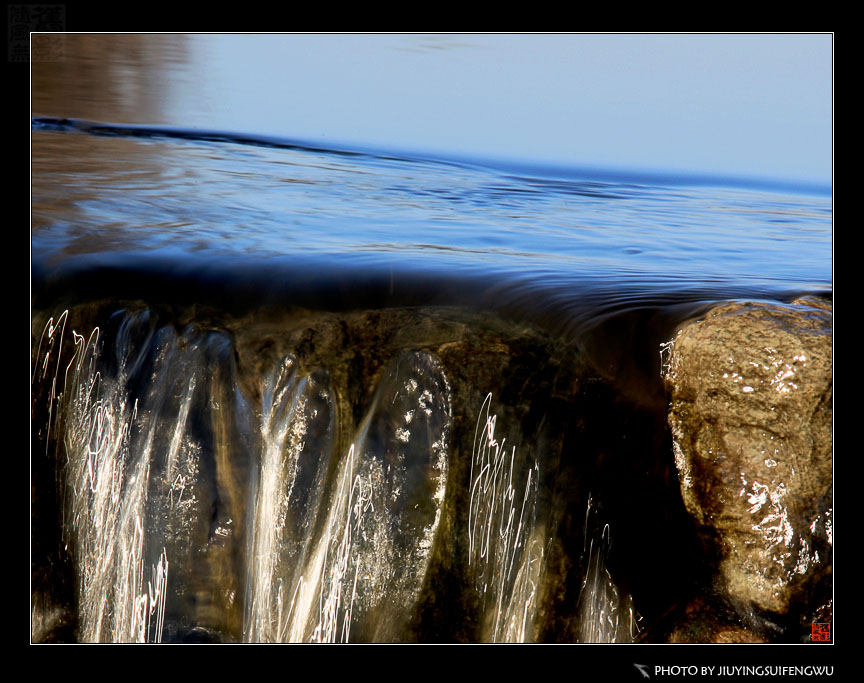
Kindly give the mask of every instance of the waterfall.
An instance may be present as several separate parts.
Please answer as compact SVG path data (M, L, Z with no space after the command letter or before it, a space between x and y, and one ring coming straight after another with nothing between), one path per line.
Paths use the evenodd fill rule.
M470 620L468 638L491 643L533 642L544 638L543 608L548 613L547 569L554 536L543 469L556 461L506 432L488 392L477 411L454 413L454 389L440 356L428 350L401 347L371 371L369 383L355 392L342 364L325 365L293 342L270 354L257 353L254 366L240 356L235 332L201 323L166 323L151 310L139 308L98 315L80 314L77 326L99 318L86 337L72 328L69 311L48 319L34 337L34 427L46 445L43 456L56 464L63 543L74 571L76 639L87 642L139 642L237 640L254 643L313 642L400 642L414 638L420 617L453 608ZM580 637L585 642L632 640L638 630L629 597L620 594L605 565L610 539L608 526L597 536L586 515L584 577L579 603ZM34 613L34 628L44 629L53 617L50 601ZM442 607L439 590L458 603Z

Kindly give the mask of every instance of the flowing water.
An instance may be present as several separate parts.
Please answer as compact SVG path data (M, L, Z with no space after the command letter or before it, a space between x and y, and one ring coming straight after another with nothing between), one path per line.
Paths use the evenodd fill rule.
M628 642L705 583L710 573L680 499L665 414L659 352L677 324L715 302L738 298L786 300L803 293L832 296L832 214L830 189L814 185L537 166L424 156L182 125L95 123L44 107L32 122L32 356L32 635L35 640L124 641Z

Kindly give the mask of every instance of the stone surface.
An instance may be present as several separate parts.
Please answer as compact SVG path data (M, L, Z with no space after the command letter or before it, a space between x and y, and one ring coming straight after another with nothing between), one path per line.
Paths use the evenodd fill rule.
M827 301L809 297L787 304L754 302L725 304L680 328L671 343L663 349L663 372L671 397L669 415L675 460L685 506L698 523L709 553L716 553L720 582L731 600L748 609L783 615L819 602L824 592L830 594L832 547L832 306Z

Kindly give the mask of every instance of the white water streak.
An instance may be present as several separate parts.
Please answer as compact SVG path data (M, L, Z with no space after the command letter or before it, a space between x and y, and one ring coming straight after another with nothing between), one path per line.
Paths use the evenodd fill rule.
M277 575L291 485L294 479L289 476L290 461L300 455L297 442L287 444L287 453L283 455L286 445L285 441L297 411L280 412L280 405L287 400L286 394L294 388L294 396L290 397L292 406L297 400L297 382L292 375L294 366L290 359L285 359L274 381L267 385L263 398L262 423L263 447L260 484L255 503L255 518L249 574L251 601L247 618L247 638L254 642L274 642L284 630L282 619L284 591L282 581ZM305 436L304 425L300 425L301 437Z
M301 577L298 581L286 620L280 631L291 642L347 642L350 636L351 618L355 601L357 580L362 568L362 557L352 555L352 538L359 530L367 510L371 510L371 479L355 474L356 467L355 448L353 443L343 467L338 491L330 506L326 530L318 541Z
M288 495L284 493L288 475L276 462L283 462L281 442L276 440L273 453L265 453L264 473L261 492L257 503L254 562L251 577L253 587L250 613L247 617L247 639L254 642L348 642L350 635L351 619L356 596L357 580L362 568L363 557L352 554L354 536L358 533L367 511L374 511L371 501L372 486L371 478L356 474L357 464L354 443L350 448L339 478L339 487L330 503L326 527L302 567L289 601L285 590L287 577L277 577L278 554L281 546L279 515L281 506L287 503Z
M401 423L382 422L381 405L425 434L423 422L433 414L431 390L418 391L419 383L413 376L405 381L391 379L376 394L375 403L357 431L347 456L338 463L327 487L324 477L328 452L315 453L323 444L316 443L306 426L317 414L307 403L309 382L297 378L289 358L264 386L262 405L263 448L260 479L256 495L244 638L253 642L347 642L351 638L354 614L360 608L367 620L362 622L360 638L399 637L405 608L420 592L446 489L449 401L444 407L445 424L429 435L430 444L420 440L412 453L396 436L397 450L391 463L383 464L384 453L369 451L370 441L377 450L382 424L386 424L384 439L398 433ZM410 495L402 468L411 467L417 461L432 468L436 484L432 498L436 508L434 518L408 522L388 507ZM308 476L316 466L320 468L309 492L295 491L295 481L302 469ZM385 620L378 616L378 607L389 603ZM404 534L415 543L410 552L404 545ZM441 373L443 387L449 400L446 382ZM386 391L395 391L392 401Z
M606 558L611 546L611 530L608 524L604 525L599 539L589 538L589 520L594 509L593 498L589 495L585 521L583 550L586 554L586 569L579 597L578 612L580 622L579 635L579 643L623 643L632 642L640 632L639 622L641 617L637 614L631 597L621 595L606 567Z
M340 642L347 642L350 634L351 616L356 595L357 578L362 568L362 557L351 555L352 535L358 532L365 512L372 509L371 496L372 488L371 479L355 474L355 449L352 443L335 502L332 506L326 534L322 539L325 560L319 581L319 620L312 632L312 641L317 642L335 642L338 630ZM346 593L350 582L351 586L350 598ZM343 622L339 630L340 617Z
M149 638L160 642L164 621L168 561L164 548L145 590L144 517L150 466L149 452L134 460L129 448L130 432L137 415L137 401L130 407L122 376L115 381L106 381L97 369L101 334L98 327L86 338L73 330L73 352L65 370L62 393L56 392L63 333L68 314L65 310L56 323L52 319L46 324L37 352L37 362L44 342L46 349L42 365L42 378L46 374L51 353L57 355L49 402L49 427L62 430L67 484L71 492L66 530L74 547L78 570L80 637L84 642L146 642Z
M490 415L491 392L484 401L476 424L470 473L471 489L468 524L469 546L469 564L475 566L476 586L484 604L493 603L489 627L485 636L493 642L523 642L530 640L544 561L544 531L536 526L535 518L540 466L536 461L528 473L520 503L513 481L516 451L515 446L507 453L504 439L499 443L495 436L497 415Z

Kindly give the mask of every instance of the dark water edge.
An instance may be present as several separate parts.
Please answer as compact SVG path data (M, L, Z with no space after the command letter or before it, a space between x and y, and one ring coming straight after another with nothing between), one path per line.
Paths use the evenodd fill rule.
M789 301L804 292L779 293L730 288L664 291L626 283L584 282L577 295L550 287L434 272L424 273L292 262L191 264L144 258L105 265L85 263L63 272L33 263L33 363L38 362L36 346L47 319L68 309L80 335L98 326L105 331L117 310L149 310L150 330L168 326L179 335L219 335L234 351L238 390L253 404L262 373L246 357L276 358L282 352L306 354L306 363L332 371L347 361L350 424L359 424L383 369L397 349L441 349L441 339L427 331L454 325L483 332L471 348L483 352L483 334L497 329L515 363L512 369L496 376L493 357L482 369L483 385L471 386L478 376L450 370L470 365L474 356L454 356L445 362L454 390L451 474L460 493L448 494L443 535L451 545L437 549L410 625L402 636L410 642L483 642L480 612L467 587L470 581L459 552L464 552L462 530L472 435L483 395L492 392L503 424L518 425L518 448L536 454L544 475L541 500L551 520L549 591L537 628L542 642L578 642L579 595L587 571L586 538L601 536L604 524L614 530L606 565L622 595L632 596L641 619L641 640L661 643L687 603L715 594L710 579L715 558L706 557L681 500L666 417L666 396L660 377L659 345L670 338L678 325L724 300L748 297ZM36 456L55 449L35 427L31 447L33 602L47 611L59 609L65 616L47 636L48 641L73 642L78 639L76 570L63 529L65 488L62 461ZM716 610L722 622L745 625L778 642L798 642L801 616L793 610L784 622L765 628L761 617L722 603ZM240 641L240 631L195 623L182 609L165 626L166 642ZM418 324L416 335L391 347L379 338L381 330L407 329L406 320ZM45 386L34 386L34 426L48 421ZM333 327L328 320L353 332L323 345ZM590 500L599 512L589 520ZM335 349L349 354L338 361Z
M271 258L174 258L145 252L85 255L57 266L50 257L31 263L31 301L33 310L47 311L103 299L143 300L160 309L206 311L208 315L246 316L258 309L303 309L328 312L413 307L455 306L478 312L492 312L516 323L527 323L591 356L596 367L609 369L607 379L621 383L635 373L639 384L627 393L632 397L655 394L659 387L659 344L669 340L678 325L721 303L736 300L788 302L811 294L832 301L831 287L802 288L773 283L760 286L749 283L664 283L660 278L576 275L569 281L536 275L488 274L481 268L443 269L427 262L424 268L412 263L403 267L353 255L336 255L330 258L291 256Z

